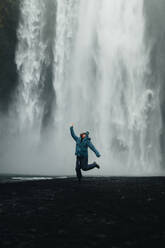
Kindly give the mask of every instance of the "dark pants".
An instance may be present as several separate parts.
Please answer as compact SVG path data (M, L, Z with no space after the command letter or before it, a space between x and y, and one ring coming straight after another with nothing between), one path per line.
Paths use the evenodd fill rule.
M96 167L95 163L89 164L88 163L88 157L83 156L79 157L81 156L77 156L76 163L76 171L77 177L80 181L82 177L81 168L83 171L87 171L92 169Z

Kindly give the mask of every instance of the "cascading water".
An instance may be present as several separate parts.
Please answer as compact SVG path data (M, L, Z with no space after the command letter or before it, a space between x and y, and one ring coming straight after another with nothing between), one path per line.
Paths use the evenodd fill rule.
M21 130L25 133L26 125L29 131L36 134L40 137L41 128L44 117L44 108L47 98L43 97L43 93L47 80L44 68L51 65L52 71L52 88L48 95L54 90L55 96L55 103L51 111L54 117L51 132L53 142L43 141L53 153L51 159L55 159L54 172L56 174L56 165L62 173L70 173L73 166L73 144L69 134L69 125L73 122L78 133L89 129L93 142L102 154L100 161L102 168L101 174L110 175L114 174L129 175L146 174L158 172L161 167L160 143L161 121L159 94L159 88L150 83L150 70L149 65L150 55L145 43L145 19L143 13L143 0L69 0L50 0L45 3L38 0L24 0L21 9L21 18L18 33L19 41L16 59L19 75L19 80L17 108ZM49 13L50 2L54 8L55 18L52 23L54 32L45 37L44 33L48 28L46 17ZM51 46L52 56L47 51ZM53 42L48 42L51 34ZM44 156L49 156L45 151Z
M42 70L42 63L45 58L45 49L46 45L42 41L42 34L44 26L44 8L44 4L39 1L27 0L29 1L23 1L21 8L21 21L18 32L18 36L19 40L18 49L16 56L16 60L17 66L19 73L19 82L20 80L19 89L19 97L18 106L19 110L20 124L21 128L23 128L27 125L31 127L37 119L40 129L40 116L42 107L37 105L39 105L40 92L41 88L40 82Z
M47 37L47 32L45 31L50 29L48 25L52 25L48 21L48 17L47 17L50 4L39 0L24 0L21 5L21 18L19 27L18 32L18 41L19 39L18 47L16 55L16 61L19 74L19 80L17 108L19 115L20 128L24 131L27 129L30 131L34 128L36 133L40 134L44 112L44 104L42 101L42 97L45 86L44 86L46 79L47 81L46 73L51 63L51 57L49 51L49 46L51 46L50 37ZM50 17L53 19L53 16Z

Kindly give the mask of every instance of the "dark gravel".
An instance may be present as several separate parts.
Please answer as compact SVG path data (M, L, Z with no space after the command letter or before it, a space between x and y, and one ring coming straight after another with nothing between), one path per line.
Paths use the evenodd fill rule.
M57 179L49 181L24 182L0 184L0 247L29 247L63 247L61 248L70 247L82 248L95 247L111 247L115 248L122 247L165 247L165 178L85 178L80 185L75 178L61 179Z

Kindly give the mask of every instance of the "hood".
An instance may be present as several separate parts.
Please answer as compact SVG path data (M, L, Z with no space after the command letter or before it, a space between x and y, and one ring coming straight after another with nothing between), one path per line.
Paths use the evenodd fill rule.
M85 139L91 140L91 138L89 136L89 131L86 131L86 135Z
M87 135L86 136L83 140L91 140L91 138L89 136L89 131L87 131L83 133ZM81 140L81 136L80 134L80 138Z
M89 135L89 131L86 131L87 138Z

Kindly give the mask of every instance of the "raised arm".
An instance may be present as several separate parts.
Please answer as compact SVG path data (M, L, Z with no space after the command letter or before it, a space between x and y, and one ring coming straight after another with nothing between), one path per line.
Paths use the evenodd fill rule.
M78 138L75 133L72 125L70 128L70 132L73 139L76 141L78 140Z
M97 157L98 157L102 156L100 154L90 140L89 139L88 143L87 143L89 148L95 153Z

